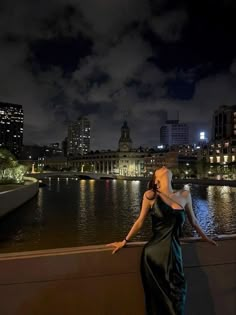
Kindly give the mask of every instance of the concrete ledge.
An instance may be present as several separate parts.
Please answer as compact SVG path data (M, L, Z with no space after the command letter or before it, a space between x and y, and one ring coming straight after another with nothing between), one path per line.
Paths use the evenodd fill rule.
M5 215L13 210L17 208L29 200L37 194L38 192L39 187L38 180L34 178L28 177L24 177L27 182L27 184L25 185L21 185L18 187L11 190L0 192L0 217L4 216Z
M111 250L103 246L105 245L18 253L0 254L0 282L1 314L8 315L15 315L19 314L30 315L34 314L103 315L144 315L144 308L143 291L139 272L140 256L144 242L131 244L115 255L111 255ZM236 315L236 250L236 236L218 241L219 246L216 247L204 242L183 239L182 245L186 278L188 283L188 291L186 311L186 315Z

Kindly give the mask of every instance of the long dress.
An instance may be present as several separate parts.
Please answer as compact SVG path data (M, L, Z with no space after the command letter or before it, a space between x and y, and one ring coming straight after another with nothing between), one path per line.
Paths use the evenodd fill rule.
M155 200L154 204L150 211L152 219L152 226L153 236L148 243L144 246L141 258L141 274L145 297L146 313L148 315L183 315L186 295L186 283L184 277L181 248L179 238L183 224L185 220L185 214L184 209L179 210L175 210L165 203L159 195L158 195Z

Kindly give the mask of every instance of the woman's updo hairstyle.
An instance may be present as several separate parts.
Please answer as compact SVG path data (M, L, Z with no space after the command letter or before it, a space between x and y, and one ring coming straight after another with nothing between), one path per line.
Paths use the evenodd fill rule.
M154 191L152 192L156 192L158 187L157 186L156 182L155 184L156 176L155 174L156 170L153 171L155 172L153 172L151 180L148 182L148 189Z

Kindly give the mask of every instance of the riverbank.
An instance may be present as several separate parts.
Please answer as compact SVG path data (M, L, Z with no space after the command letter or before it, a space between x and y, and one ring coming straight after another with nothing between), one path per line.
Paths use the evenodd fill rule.
M28 201L32 198L38 193L39 185L38 180L34 178L29 177L25 177L25 183L20 185L4 185L0 186L0 218L3 216L19 207Z

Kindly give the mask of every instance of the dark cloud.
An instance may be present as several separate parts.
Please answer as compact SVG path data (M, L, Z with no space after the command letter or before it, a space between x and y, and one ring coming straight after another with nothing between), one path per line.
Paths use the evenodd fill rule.
M167 42L175 42L181 39L183 29L186 25L188 20L188 15L185 9L178 9L177 10L173 10L169 11L166 12L161 15L154 16L150 21L150 26L154 33L164 41Z
M29 61L32 65L36 63L40 66L40 70L44 71L49 70L56 66L60 67L64 73L70 73L76 70L79 65L81 59L92 53L92 42L80 34L75 37L58 37L53 39L41 40L32 41L30 45L31 53L31 57Z
M116 148L123 120L127 119L131 129L131 134L135 146L145 146L158 144L159 138L159 129L165 118L165 110L170 114L178 112L181 120L191 124L192 141L196 138L197 132L204 127L210 135L211 118L213 110L223 104L236 104L236 48L235 5L233 1L219 1L212 6L213 1L202 1L130 0L123 1L109 0L69 0L55 0L39 2L9 0L1 3L0 20L0 70L1 75L0 100L22 104L25 112L25 143L45 143L62 140L66 135L68 122L83 114L88 115L92 123L92 148Z

